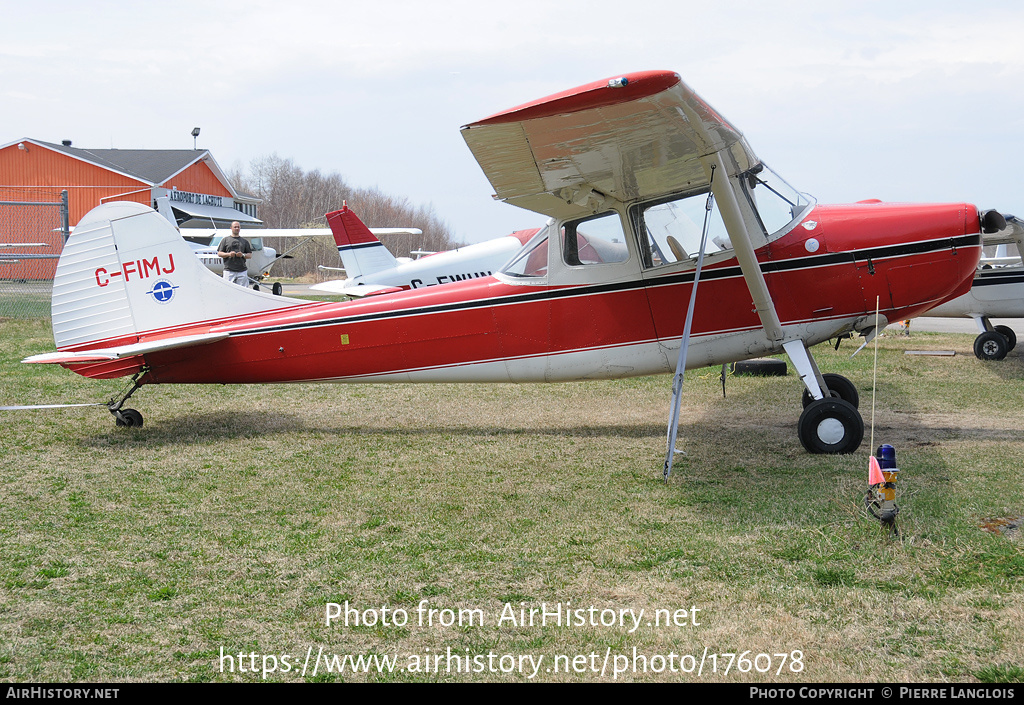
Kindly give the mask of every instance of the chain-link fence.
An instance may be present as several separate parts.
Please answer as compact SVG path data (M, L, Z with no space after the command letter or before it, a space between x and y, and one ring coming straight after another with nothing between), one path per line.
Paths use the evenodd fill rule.
M67 192L42 191L37 189L0 187L0 318L49 317L51 291L56 264L69 233Z

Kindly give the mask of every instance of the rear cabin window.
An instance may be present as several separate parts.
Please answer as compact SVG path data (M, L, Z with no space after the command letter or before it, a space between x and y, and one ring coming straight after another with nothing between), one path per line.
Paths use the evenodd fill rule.
M592 218L566 223L562 228L562 253L565 264L569 266L579 266L626 262L629 258L625 236L619 216L617 212L610 212Z

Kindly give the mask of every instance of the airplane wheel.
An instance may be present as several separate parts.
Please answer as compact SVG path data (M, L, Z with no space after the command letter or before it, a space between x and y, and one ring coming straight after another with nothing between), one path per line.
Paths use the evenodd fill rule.
M814 400L803 412L798 423L798 434L801 442L807 451L813 454L846 454L854 452L863 441L864 425L860 412L847 401L837 398Z
M985 360L1000 360L1004 359L1008 351L1008 340L999 332L994 330L985 332L976 337L974 344L974 352L978 359Z
M133 409L122 409L120 411L121 417L114 416L117 427L143 427L143 417L141 413Z
M260 285L258 284L253 284L252 287L252 289L256 291L260 291Z
M276 296L281 296L283 293L283 285L279 282L275 282L272 286L272 294Z
M1004 336L1007 341L1007 353L1015 348L1017 341L1014 330L1008 326L1002 325L994 326L994 330Z
M848 379L840 375L832 373L826 373L822 375L826 385L829 389L832 398L838 398L846 401L856 408L859 408L859 394L854 384ZM802 403L804 409L815 399L805 387L802 397Z

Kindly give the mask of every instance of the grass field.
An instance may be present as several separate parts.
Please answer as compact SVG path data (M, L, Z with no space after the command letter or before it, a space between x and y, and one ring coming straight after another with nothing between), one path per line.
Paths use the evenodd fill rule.
M1024 544L1011 526L1024 514L1024 359L1017 350L1001 363L981 363L970 353L973 336L914 333L914 338L884 338L880 344L875 441L894 444L899 457L900 538L889 536L863 509L869 440L852 457L809 456L796 439L800 386L797 378L731 378L723 400L716 369L688 373L680 437L686 452L668 484L661 481L670 380L666 377L553 385L339 385L146 387L131 402L147 419L143 429L117 428L104 408L0 413L0 679L8 681L237 681L278 680L613 680L617 680L809 682L829 681L1021 681L1024 677ZM0 404L104 401L124 383L88 381L58 367L18 365L23 356L53 349L49 329L39 319L0 322ZM866 422L871 408L871 349L851 359L849 342L836 353L824 345L815 350L821 369L848 375L857 385ZM585 625L498 623L507 603L518 612L542 604L569 606ZM347 603L375 625L324 624L328 603ZM320 659L300 666L319 655L374 656L367 674ZM643 608L640 627L589 624ZM906 349L954 349L957 357L906 357ZM381 657L396 658L394 673L377 673Z

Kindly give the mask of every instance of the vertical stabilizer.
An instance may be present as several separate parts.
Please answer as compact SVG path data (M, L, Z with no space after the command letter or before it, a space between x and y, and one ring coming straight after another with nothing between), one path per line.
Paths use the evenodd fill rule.
M348 279L355 282L362 277L393 268L399 265L397 260L351 209L345 206L340 210L328 213L326 217L333 234Z
M184 326L306 304L299 301L265 294L232 284L208 271L198 260L176 229L155 211L143 205L129 202L113 202L96 207L82 219L64 247L55 274L52 298L52 318L55 343L59 349L103 341L126 341Z

